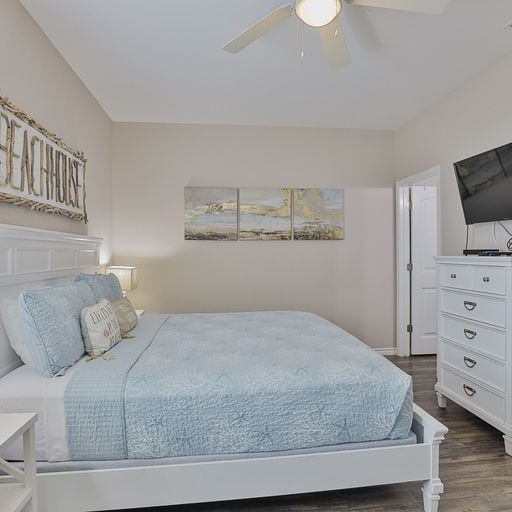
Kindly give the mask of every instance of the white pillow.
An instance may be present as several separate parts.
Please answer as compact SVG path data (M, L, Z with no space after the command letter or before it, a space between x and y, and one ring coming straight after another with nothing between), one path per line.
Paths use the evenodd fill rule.
M32 361L30 354L24 343L23 327L21 317L21 313L18 301L14 300L4 299L1 306L1 316L3 325L8 337L9 342L12 348L26 365L31 365Z
M122 339L120 327L117 318L109 301L105 299L92 306L84 308L81 312L81 325L86 351L92 357L98 357L110 349Z

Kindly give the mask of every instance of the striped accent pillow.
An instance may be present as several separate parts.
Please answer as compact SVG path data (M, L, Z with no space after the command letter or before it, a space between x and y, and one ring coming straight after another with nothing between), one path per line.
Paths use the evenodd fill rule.
M135 328L138 322L138 317L131 303L128 298L123 298L114 301L113 300L111 304L120 326L122 336L126 335Z

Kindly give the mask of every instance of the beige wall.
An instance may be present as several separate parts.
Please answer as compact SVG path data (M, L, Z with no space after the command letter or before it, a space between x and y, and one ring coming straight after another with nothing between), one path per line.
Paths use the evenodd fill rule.
M395 174L393 132L283 128L131 124L113 123L114 247L115 263L139 265L139 289L129 295L137 305L154 312L204 312L279 309L312 310L332 320L375 347L394 347L394 245L393 186ZM184 189L185 185L234 186L346 187L346 240L338 242L210 242L184 241Z
M446 255L461 254L465 241L465 224L452 164L461 159L512 141L512 54L473 79L397 131L396 139L397 177L402 178L440 164L442 172L442 253ZM472 247L481 248L494 248L495 244L493 240L491 224L476 225L470 239ZM504 250L508 238L498 227L498 241Z
M104 238L101 259L105 262L110 259L112 250L111 165L111 122L103 110L30 16L17 0L0 0L0 31L3 40L0 56L0 95L7 97L49 130L54 132L74 148L83 151L88 159L87 169L89 225L80 224L65 218L42 213L33 212L28 209L0 203L0 222L69 232L86 233Z
M140 265L140 288L131 295L137 305L152 311L186 312L267 309L301 309L317 312L337 323L375 347L394 347L394 180L440 165L442 169L442 253L459 254L464 244L465 228L452 167L452 162L512 140L512 55L469 82L394 133L382 131L249 127L231 127L113 123L17 0L0 0L0 31L3 41L16 41L0 54L0 94L7 97L75 148L84 150L88 159L88 205L90 220L88 228L67 219L0 204L0 222L95 235L104 238L102 261L108 261L114 248L116 262ZM346 187L346 240L341 242L184 242L183 237L183 190L186 185ZM473 246L493 246L491 226L485 225L475 228ZM502 245L507 238L499 233Z

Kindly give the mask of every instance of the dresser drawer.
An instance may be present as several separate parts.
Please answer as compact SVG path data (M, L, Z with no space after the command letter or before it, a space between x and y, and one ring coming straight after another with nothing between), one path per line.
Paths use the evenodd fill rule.
M504 392L505 390L506 374L504 365L483 356L477 355L453 344L444 341L440 343L441 360L449 365L456 367L457 369L473 378L488 384Z
M471 276L470 267L463 265L440 265L440 282L441 286L446 286L458 288L467 289L471 287Z
M472 290L484 292L505 295L506 293L506 272L505 268L481 266L474 266L472 269Z
M501 422L505 422L505 399L468 379L462 377L446 368L441 368L441 385L465 402L471 404L481 410L489 414Z
M504 360L506 357L506 335L505 331L501 331L484 325L475 323L462 319L442 315L440 328L439 330L441 338L447 338L462 344L471 349L474 349Z
M442 290L440 298L441 300L441 311L451 313L466 318L475 320L502 327L506 327L506 303L504 299L480 296L469 293L446 290Z

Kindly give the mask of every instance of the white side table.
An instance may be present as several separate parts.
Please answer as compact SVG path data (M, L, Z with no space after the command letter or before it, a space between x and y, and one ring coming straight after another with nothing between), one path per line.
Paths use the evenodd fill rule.
M35 433L35 423L37 419L37 413L0 413L0 448L8 445L19 437L23 435L24 471L21 470L4 460L0 458L0 469L12 477L17 482L13 483L0 484L0 511L5 512L37 512L38 508L37 493L36 460Z

